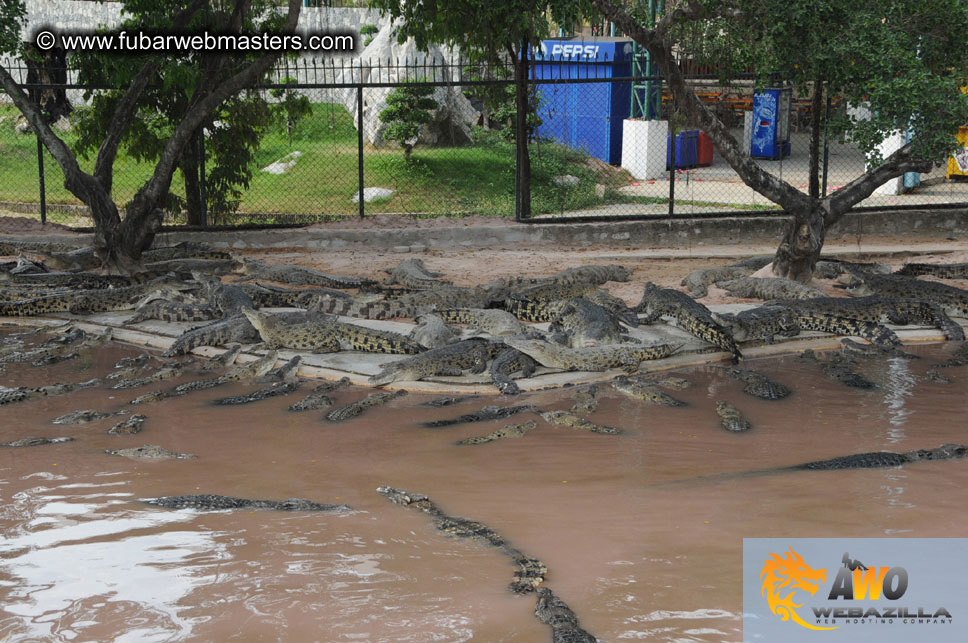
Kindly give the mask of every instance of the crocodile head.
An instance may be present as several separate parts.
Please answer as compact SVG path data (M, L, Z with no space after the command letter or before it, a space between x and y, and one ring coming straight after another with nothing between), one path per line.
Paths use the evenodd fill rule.
M265 315L251 308L246 307L241 309L241 311L260 335L265 326L266 319Z

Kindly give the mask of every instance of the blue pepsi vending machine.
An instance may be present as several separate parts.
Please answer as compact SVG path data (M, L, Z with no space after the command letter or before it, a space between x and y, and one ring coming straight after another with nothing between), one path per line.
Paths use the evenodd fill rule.
M754 95L752 114L752 131L750 155L755 158L778 160L790 155L790 116L792 100L792 88L759 89Z
M537 82L538 103L537 112L543 123L537 128L537 135L542 138L549 138L612 164L620 165L623 123L629 114L631 82L609 82L608 79L631 76L632 40L617 38L597 38L592 40L562 39L542 41L539 49L534 52L534 78ZM598 79L604 81L572 84L554 83L559 79Z

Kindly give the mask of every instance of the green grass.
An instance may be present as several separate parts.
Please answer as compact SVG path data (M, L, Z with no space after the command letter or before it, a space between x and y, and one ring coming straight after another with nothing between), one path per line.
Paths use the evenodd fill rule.
M402 149L392 144L379 149L366 146L364 157L364 186L395 189L393 197L365 205L366 213L397 213L423 217L475 215L514 216L514 146L492 132L476 131L474 145L463 147L415 147L410 163L405 161ZM256 154L249 188L243 192L238 214L230 220L241 221L246 213L277 213L285 215L357 215L359 206L351 200L358 190L357 134L351 117L341 105L314 104L312 115L296 124L291 138L281 127L267 133ZM603 200L596 195L595 184L605 183L611 189L625 184L623 173L609 173L604 177L586 165L586 155L562 146L544 142L532 148L532 208L536 214L580 209L604 203L632 201L609 188ZM0 104L0 201L38 202L36 141L33 135L16 133L12 127L19 112L12 106ZM153 172L153 164L137 162L121 150L116 161L113 197L120 205L128 201ZM45 150L46 202L54 204L80 204L64 187L61 170ZM261 168L295 150L303 152L295 167L280 176L261 172ZM559 187L553 179L562 174L577 176L579 184ZM171 192L183 196L180 175L176 173ZM82 168L91 172L94 160L80 160ZM68 132L62 136L70 146L76 138Z

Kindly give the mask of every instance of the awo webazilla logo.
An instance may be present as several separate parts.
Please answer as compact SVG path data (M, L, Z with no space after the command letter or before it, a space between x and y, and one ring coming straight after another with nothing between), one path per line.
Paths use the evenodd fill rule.
M952 615L944 605L918 605L906 603L902 600L909 589L910 575L906 567L874 560L866 564L845 552L839 561L812 560L808 563L792 546L783 554L769 553L760 571L761 593L771 612L782 620L811 630L824 631L835 630L845 625L870 624L898 625L937 624L950 624L954 620ZM818 563L828 565L824 567L813 566Z

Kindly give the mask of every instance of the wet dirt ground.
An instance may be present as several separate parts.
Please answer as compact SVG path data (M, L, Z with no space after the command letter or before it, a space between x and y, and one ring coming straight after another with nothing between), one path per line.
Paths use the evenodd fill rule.
M234 383L141 407L125 407L137 394L210 375L193 372L151 387L116 392L105 386L0 407L0 443L29 436L71 436L75 442L25 448L0 448L0 639L18 641L547 641L551 630L533 616L535 597L508 591L514 568L499 550L441 534L424 513L392 504L374 490L384 484L428 495L444 512L482 522L549 568L546 584L576 612L582 626L601 640L742 641L741 555L743 537L967 536L968 460L920 463L893 469L795 472L700 479L876 450L905 451L965 441L964 419L968 406L968 367L947 369L948 385L924 380L923 373L955 346L933 345L911 348L923 358L861 360L861 370L879 385L869 392L845 388L794 356L745 363L795 390L783 401L763 401L742 394L742 383L708 367L669 373L692 381L691 389L667 391L688 406L663 408L627 398L607 385L599 385L599 406L588 419L624 431L619 435L595 434L552 425L527 412L502 420L429 430L420 422L460 416L489 404L533 404L544 410L571 408L574 388L508 398L483 397L438 410L419 406L434 396L410 394L341 424L324 421L325 409L294 414L285 409L310 391L312 382L293 395L236 407L214 405L213 400L258 388L256 384ZM352 506L346 513L172 511L143 503L144 498L197 492L276 500L294 497ZM119 359L141 350L117 345L48 368L9 363L0 375L0 385L12 388L105 377ZM52 418L87 407L107 412L127 408L148 415L142 434L115 436L106 433L119 417L77 426L53 426ZM103 451L145 444L196 455L197 459L149 461L110 456ZM520 438L460 447L454 442L533 418L538 426ZM748 433L722 431L713 407L718 399L735 404L754 426ZM372 391L347 388L332 394L338 407Z

